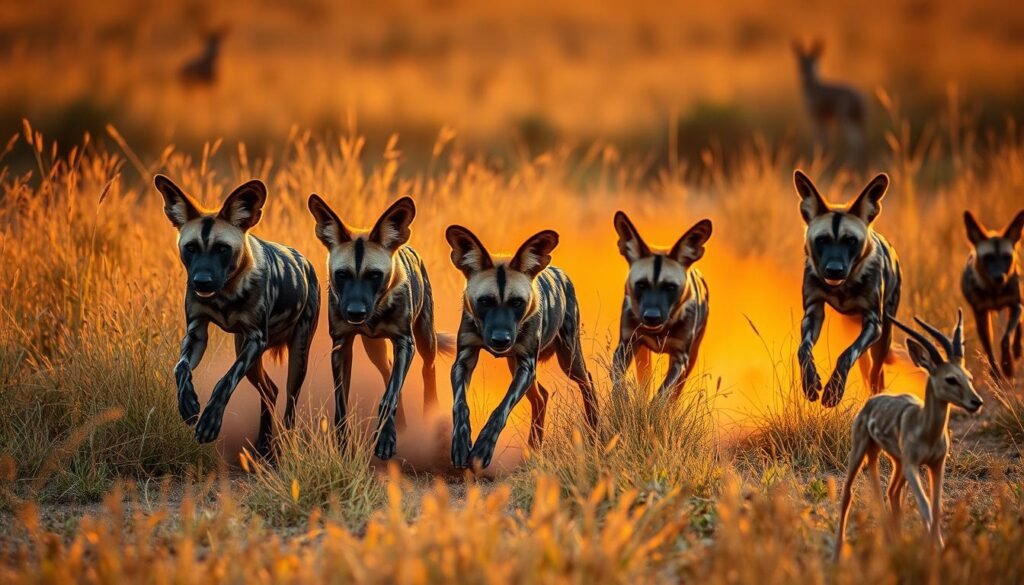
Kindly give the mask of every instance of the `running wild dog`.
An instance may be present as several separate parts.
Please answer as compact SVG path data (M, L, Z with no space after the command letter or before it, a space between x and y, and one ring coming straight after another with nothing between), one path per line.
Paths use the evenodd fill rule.
M999 377L1000 371L992 348L990 312L1008 311L1007 326L1001 340L1001 371L1008 379L1014 374L1014 361L1022 356L1022 302L1020 276L1018 265L1017 250L1024 228L1024 210L1021 210L1002 233L987 231L970 211L965 211L964 217L968 238L973 247L961 280L961 291L973 310L979 337L994 376ZM1011 334L1014 338L1011 355Z
M824 48L823 40L818 39L805 47L799 40L794 40L792 46L798 65L804 98L817 143L822 146L826 145L829 128L836 128L840 131L848 149L859 157L863 152L865 140L866 110L865 99L859 91L849 86L824 81L819 77L818 67Z
M226 405L242 377L246 376L261 394L260 423L256 449L261 456L270 456L273 415L278 389L264 369L262 358L268 350L275 352L288 351L287 401L284 421L287 428L293 427L296 404L307 370L309 348L317 325L320 303L318 280L310 263L293 249L257 238L248 232L260 221L267 194L265 184L255 179L235 188L217 213L203 210L166 176L157 175L154 183L164 198L164 212L178 231L178 246L188 279L185 297L186 331L175 370L180 414L185 421L196 426L196 439L202 443L212 442L219 434ZM236 361L216 386L200 418L200 405L192 381L192 371L202 359L207 345L208 327L211 322L235 336Z
M422 259L407 243L411 234L410 226L417 212L413 200L407 197L398 200L385 211L370 231L355 230L345 225L328 205L314 193L308 200L308 207L316 221L316 235L328 249L329 293L329 327L333 344L332 365L335 384L335 425L340 441L345 437L348 394L350 390L354 337L360 335L371 360L386 378L386 386L379 408L375 455L382 460L394 457L397 446L395 415L415 349L423 359L424 403L428 409L437 403L435 360L441 339L443 351L450 352L452 341L435 333L431 287ZM385 339L393 345L394 366L389 378Z
M850 369L860 358L862 372L874 395L884 388L883 363L889 355L893 327L883 316L896 314L900 299L902 275L897 255L885 238L872 229L872 223L881 211L881 201L887 190L890 181L884 173L876 176L851 204L830 206L805 174L798 170L794 174L795 188L801 199L800 212L806 224L805 250L806 256L803 285L804 315L801 324L801 341L798 351L803 391L809 400L816 401L821 393L822 405L835 407L842 398ZM858 337L840 356L823 393L812 351L819 337L824 319L824 307L826 303L841 314L861 316L862 328ZM871 348L870 358L865 352Z
M847 473L842 492L835 552L837 558L841 552L854 480L866 461L872 488L879 505L883 505L878 465L879 454L883 453L892 461L893 469L887 492L891 513L890 520L894 530L898 528L903 490L908 484L915 497L927 529L938 546L942 547L941 524L941 502L944 468L950 444L948 424L951 404L973 413L981 408L983 401L973 387L971 374L965 368L961 310L957 322L951 340L937 329L921 320L915 319L944 349L947 358L923 335L891 318L892 322L908 334L906 344L912 363L928 372L924 402L912 395L883 395L870 398L853 421L852 446L848 461ZM929 470L932 494L930 499L923 489L920 473L921 465Z
M548 230L537 233L526 241L511 258L492 257L473 233L461 226L450 226L446 232L453 264L466 276L463 314L457 339L457 352L451 375L454 397L453 410L454 428L452 444L452 462L456 468L465 468L475 463L486 469L491 462L498 437L515 405L526 395L530 401L532 416L529 444L535 448L542 440L548 391L537 381L536 364L556 354L561 369L580 387L588 424L596 428L598 412L595 393L581 350L579 309L573 285L561 269L550 267L551 253L558 243L558 233ZM472 445L469 411L466 392L482 348L497 357L506 358L514 378L505 396Z
M614 356L616 387L621 387L621 379L635 355L638 379L643 383L650 375L650 352L669 354L669 371L658 392L679 392L694 365L707 323L709 309L707 284L699 271L691 266L705 254L705 244L712 234L712 223L706 219L697 222L667 251L650 249L624 212L618 211L614 218L619 250L629 264L629 268L620 322L620 340Z

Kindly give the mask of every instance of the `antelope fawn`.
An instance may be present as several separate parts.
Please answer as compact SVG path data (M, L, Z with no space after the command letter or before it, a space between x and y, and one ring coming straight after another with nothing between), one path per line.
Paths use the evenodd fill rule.
M942 546L941 525L941 502L944 468L950 442L948 425L951 404L972 413L977 412L984 402L973 387L971 374L964 368L963 313L958 310L958 319L951 339L919 318L914 318L944 349L947 358L923 335L889 316L890 321L908 334L906 344L912 363L928 372L924 402L912 395L881 395L870 398L854 420L847 473L842 492L835 551L837 559L842 548L854 480L866 461L873 491L880 507L884 506L878 468L878 454L883 453L891 460L893 467L887 493L891 509L890 520L894 531L898 526L903 490L908 484L916 499L924 522L938 546ZM931 500L922 488L920 466L928 467L931 480Z
M215 84L217 79L217 66L219 58L221 45L227 32L226 28L218 28L204 34L204 48L202 52L185 62L179 70L179 77L182 83L187 86L211 86Z

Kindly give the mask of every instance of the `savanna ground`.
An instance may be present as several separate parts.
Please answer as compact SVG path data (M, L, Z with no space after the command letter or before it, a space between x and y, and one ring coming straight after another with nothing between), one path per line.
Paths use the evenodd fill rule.
M960 304L958 280L968 249L960 214L971 207L989 227L1002 226L1024 203L1024 144L1014 121L1024 113L1024 10L1003 3L859 2L816 6L792 1L706 7L633 2L627 6L522 2L502 9L452 1L338 7L320 2L223 4L39 3L0 13L0 127L11 139L0 157L0 522L0 581L9 582L519 582L1021 582L1024 578L1024 486L1019 447L1024 437L1022 386L991 381L968 320L969 363L987 407L977 416L955 413L943 520L948 546L938 553L923 540L911 501L901 535L889 536L861 478L847 548L837 566L829 558L851 420L866 394L855 372L842 405L831 411L803 401L793 363L799 328L802 230L790 177L794 167L805 168L832 201L852 197L873 171L885 170L894 181L876 226L892 240L905 265L904 318L916 313L948 329ZM447 359L438 367L442 402L438 413L421 413L419 367L412 368L403 398L410 419L392 469L372 459L368 438L382 384L365 360L356 360L356 437L339 453L324 425L330 414L329 341L321 322L296 431L281 433L277 465L259 464L240 451L256 431L256 394L244 381L229 406L221 442L201 448L178 417L171 374L181 336L184 275L151 175L163 171L207 205L214 205L241 180L262 177L271 192L257 235L292 245L322 267L325 256L304 203L317 191L350 223L367 226L398 195L413 195L419 208L411 243L425 258L435 289L439 330L457 327L462 277L450 264L442 229L451 222L470 226L492 250L510 250L538 229L554 228L563 236L554 259L575 281L585 322L584 344L601 399L601 425L593 434L581 424L577 391L550 366L540 373L555 395L543 449L525 452L527 405L518 408L486 478L463 477L448 470ZM650 401L648 387L611 395L608 370L626 266L616 251L611 214L626 209L648 241L668 245L701 216L713 219L716 230L700 267L711 285L712 321L695 374L678 402ZM839 156L809 148L789 39L815 33L829 38L823 73L859 85L871 101L869 169L847 169ZM180 88L174 70L195 49L197 29L229 25L216 86ZM476 430L509 383L505 366L486 359L469 392ZM230 341L216 333L195 385L204 399L230 361ZM831 315L816 357L824 375L855 331L852 325ZM902 360L888 369L892 392L921 392L923 378Z

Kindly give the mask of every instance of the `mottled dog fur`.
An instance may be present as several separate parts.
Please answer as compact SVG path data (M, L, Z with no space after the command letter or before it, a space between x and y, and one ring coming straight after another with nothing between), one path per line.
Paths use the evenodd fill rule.
M669 354L669 370L659 389L659 393L678 393L696 362L698 351L706 329L709 311L708 287L703 277L693 264L703 256L706 243L712 234L712 223L706 219L697 222L668 250L652 250L644 241L625 213L618 211L614 218L619 250L629 264L629 268L620 320L620 340L614 355L613 375L616 388L621 388L625 372L635 355L637 375L642 385L650 375L650 352Z
M493 258L473 233L461 226L450 226L446 233L453 263L466 277L463 313L458 335L456 359L452 369L454 433L452 443L452 463L458 469L474 464L486 468L491 462L498 437L515 405L526 395L532 408L530 446L538 446L542 439L548 391L537 380L536 369L538 362L556 355L561 368L580 388L588 423L595 428L597 423L597 401L581 348L579 308L572 283L560 268L550 267L551 253L558 243L558 234L549 230L540 232L527 240L511 258ZM466 393L482 348L497 357L507 358L514 378L504 398L490 417L473 445Z
M417 214L412 198L401 198L387 209L370 230L356 230L346 226L322 199L315 194L310 196L307 206L316 220L316 234L329 251L328 268L330 276L328 318L333 345L332 366L335 383L335 425L340 439L345 439L348 395L351 387L352 349L355 336L361 336L370 358L386 378L386 387L379 406L375 453L380 459L391 459L397 450L396 412L415 348L423 359L424 403L428 409L437 403L435 360L438 350L451 351L452 340L435 333L431 285L422 259L407 243L411 234L410 225ZM394 366L389 377L385 341L390 341L393 347Z
M259 239L248 232L259 222L267 195L266 186L258 180L245 183L232 192L217 213L203 210L167 177L158 174L154 182L164 199L164 212L178 231L179 254L189 276L185 298L186 331L175 370L180 414L185 421L196 426L196 438L203 443L213 441L219 435L226 405L243 375L259 390L261 398L259 434L256 445L257 452L265 456L270 454L274 410L278 389L263 367L262 358L266 351L288 350L287 402L284 423L289 429L294 423L295 407L307 370L309 349L316 327L320 304L318 280L310 263L294 249ZM192 382L192 371L202 359L207 345L208 327L211 322L235 336L236 360L227 373L217 384L201 416L199 401Z
M892 329L884 315L896 315L900 300L902 275L897 254L888 241L871 227L881 210L881 201L887 190L890 181L884 173L876 176L851 204L830 206L805 174L798 170L794 174L795 187L801 199L800 212L806 224L803 299L804 314L801 325L801 341L798 351L804 394L813 402L820 396L825 407L835 407L842 398L850 369L859 358L873 394L884 389L883 364L889 354ZM824 307L826 303L843 315L860 315L862 326L859 336L840 356L824 391L813 358L812 350L819 337L824 319ZM870 348L870 361L865 353Z
M1022 327L1021 323L1022 307L1021 284L1017 251L1024 227L1024 211L1019 212L1002 233L986 230L970 211L966 211L964 217L968 238L973 248L961 278L961 290L973 311L981 344L985 352L994 376L999 377L1000 373L1010 379L1014 374L1014 361L1022 356ZM990 313L1003 311L1007 311L1006 329L1001 339L1001 373L992 347Z

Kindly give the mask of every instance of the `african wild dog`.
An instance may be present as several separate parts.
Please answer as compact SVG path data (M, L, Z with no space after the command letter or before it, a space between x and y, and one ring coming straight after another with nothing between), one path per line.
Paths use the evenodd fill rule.
M806 257L803 285L804 314L801 325L801 341L798 352L803 390L809 401L817 400L822 388L813 358L812 350L819 337L824 319L824 303L844 315L860 314L863 327L858 337L839 357L834 371L821 396L823 406L835 407L844 394L848 374L854 363L862 357L861 367L873 395L884 388L883 363L888 356L891 343L892 325L884 316L895 315L899 304L902 275L897 255L885 238L872 229L871 224L881 211L880 201L885 194L889 184L888 176L883 173L876 176L852 203L845 205L829 205L807 176L797 169L794 175L795 187L801 199L800 210L806 225L805 249ZM871 347L870 361L865 353Z
M266 351L288 351L287 401L284 422L289 429L294 423L295 407L307 370L309 348L317 325L320 303L318 280L310 263L293 249L257 238L248 231L260 221L267 194L265 184L255 179L235 188L217 213L203 210L166 176L156 175L155 184L165 200L164 212L178 231L178 247L188 277L185 304L187 328L175 370L180 414L188 424L196 424L196 437L201 444L213 441L219 434L226 405L243 375L259 390L261 398L259 434L255 448L260 455L270 456L273 415L278 389L264 369L262 358ZM236 361L216 386L200 418L200 405L192 381L192 370L201 361L207 345L208 326L211 322L235 336Z
M638 381L643 384L650 375L650 351L669 354L669 371L659 390L659 394L670 391L678 394L696 361L697 354L706 329L709 310L707 285L701 273L691 266L704 255L705 245L712 233L712 223L706 219L697 222L667 251L651 251L625 213L618 211L614 218L619 250L629 264L620 323L620 340L614 356L616 387L621 387L621 379L635 355Z
M597 423L597 404L592 382L581 351L579 310L573 285L561 269L549 266L552 251L558 243L558 234L547 229L529 238L511 258L492 257L473 233L461 226L449 226L445 236L452 249L451 261L466 277L463 314L457 340L457 354L452 370L454 432L452 443L452 462L456 468L465 468L474 462L484 468L490 465L498 437L512 410L525 394L530 401L532 417L529 441L531 446L537 447L542 439L548 391L536 380L537 363L556 355L561 368L581 389L587 422L594 428ZM473 446L466 392L482 348L497 357L507 358L514 378L503 400L491 415Z
M414 346L423 360L424 404L428 409L437 403L435 364L436 351L451 352L452 339L435 334L432 293L425 266L419 255L406 244L411 234L410 226L417 212L412 198L403 197L385 211L370 231L355 230L345 225L328 205L315 193L309 199L308 207L316 221L316 235L328 249L329 291L329 326L333 345L332 366L335 383L335 425L340 441L345 437L348 397L351 386L352 346L356 335L362 336L368 354L383 374L387 367L385 339L393 344L394 365L380 403L375 454L381 459L389 459L395 455L397 445L395 418L403 385L412 361Z
M1022 351L1022 301L1020 276L1016 252L1024 229L1024 210L1021 210L1002 233L990 232L983 227L970 211L965 211L964 218L968 237L974 249L970 255L961 282L961 290L974 312L979 337L994 376L999 377L999 370L992 347L991 336L990 312L1008 311L1007 327L1001 341L1002 372L1008 379L1014 374L1014 359L1020 359ZM1014 338L1011 358L1011 334Z

